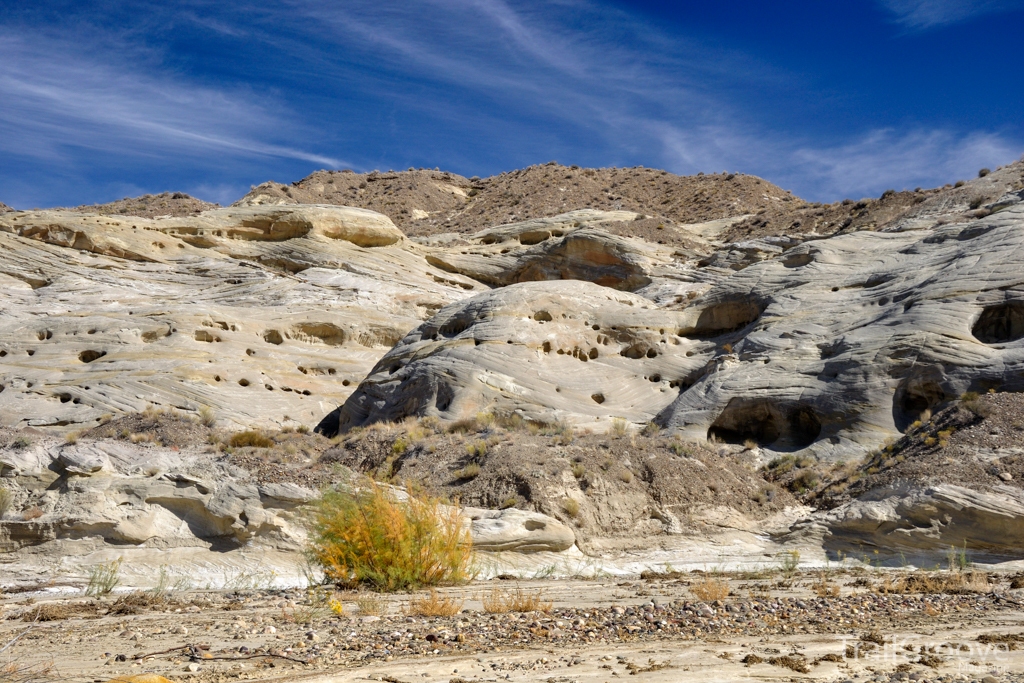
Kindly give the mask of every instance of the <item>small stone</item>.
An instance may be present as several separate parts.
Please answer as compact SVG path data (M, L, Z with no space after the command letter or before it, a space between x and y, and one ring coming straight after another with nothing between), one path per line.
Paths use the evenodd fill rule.
M191 672L198 672L200 668L199 664L195 663L189 663L186 667L186 671Z
M1002 472L998 475L1001 480L1008 482L1012 480L1013 478L1012 474L1008 472Z

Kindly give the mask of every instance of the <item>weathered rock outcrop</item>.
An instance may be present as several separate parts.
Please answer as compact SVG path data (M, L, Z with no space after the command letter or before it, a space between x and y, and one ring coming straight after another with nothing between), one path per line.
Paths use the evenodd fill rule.
M413 415L435 415L452 420L486 410L521 413L525 418L546 421L563 419L599 428L617 416L640 424L652 418L686 437L740 443L751 440L772 451L811 450L824 457L860 454L902 431L922 413L968 390L1024 390L1024 270L1024 204L1016 203L980 220L963 223L936 222L883 233L859 232L805 242L770 240L744 251L758 258L735 266L694 268L685 261L671 261L642 270L651 282L630 296L588 283L565 281L515 284L453 303L404 338L377 365L341 410L340 428Z
M617 417L641 423L652 418L676 397L675 383L702 372L702 359L685 351L703 345L677 336L684 317L677 311L661 310L644 297L580 281L525 283L498 289L449 307L409 334L377 364L340 412L340 429L383 420L399 420L410 415L433 415L448 419L471 417L480 412L518 413L530 421L553 422L564 419L601 428Z
M169 448L144 448L124 442L97 442L71 446L44 440L26 448L5 450L0 456L0 472L15 497L14 508L33 512L11 515L0 522L0 552L62 540L82 540L96 543L153 548L196 547L218 550L238 549L253 541L263 546L294 551L300 549L306 536L296 510L318 494L295 485L256 485L246 472L199 453L183 454Z
M948 554L952 547L969 553L976 561L995 562L1024 559L1024 491L1017 487L1004 486L985 492L955 485L920 486L909 482L897 488L877 491L827 512L818 514L796 524L788 536L791 540L807 539L821 546L833 560L843 557L889 561L895 558L915 562L920 558L928 558L925 563Z
M441 271L425 262L425 249L405 239L386 217L365 210L340 207L292 206L220 209L193 216L152 219L59 212L13 212L0 216L0 282L3 286L0 325L0 423L7 425L94 425L103 415L142 410L149 405L195 411L207 405L222 419L240 426L285 424L293 421L314 424L349 394L378 358L410 329L448 303L485 287L464 277Z

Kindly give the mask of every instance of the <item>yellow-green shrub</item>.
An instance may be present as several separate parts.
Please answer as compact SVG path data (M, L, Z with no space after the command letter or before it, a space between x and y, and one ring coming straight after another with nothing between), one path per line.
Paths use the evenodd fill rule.
M405 502L397 501L393 494L372 482L367 490L358 492L332 491L325 494L314 507L309 555L323 568L327 578L340 586L351 588L363 584L381 591L397 591L427 586L459 584L471 579L472 550L468 528L462 525L459 509L443 505L436 499L411 493Z

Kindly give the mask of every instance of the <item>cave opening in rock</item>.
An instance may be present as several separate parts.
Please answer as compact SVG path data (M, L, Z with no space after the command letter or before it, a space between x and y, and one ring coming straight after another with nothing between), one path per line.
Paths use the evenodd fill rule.
M937 380L915 377L905 379L897 388L894 395L893 410L893 420L898 431L905 432L916 420L927 420L935 409L949 398Z
M740 301L728 301L710 306L701 312L691 334L699 336L715 336L741 330L758 319L764 311L764 306L754 300L744 300Z
M972 334L981 342L987 344L1005 343L1015 341L1024 337L1024 302L1011 301L996 305L985 307L972 329Z
M750 441L776 451L791 451L803 449L814 443L820 435L822 427L819 418L811 406L799 404L787 404L767 399L747 399L733 398L708 430L708 440L742 445Z

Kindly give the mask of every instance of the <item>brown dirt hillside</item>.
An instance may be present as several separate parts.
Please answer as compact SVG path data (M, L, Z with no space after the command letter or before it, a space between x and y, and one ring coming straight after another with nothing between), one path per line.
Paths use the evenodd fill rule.
M714 524L710 510L730 510L748 519L761 519L793 503L792 494L769 483L740 458L722 458L702 444L684 442L651 434L600 435L574 434L562 427L522 424L502 426L492 419L465 421L444 427L428 419L397 424L383 424L351 432L321 456L320 464L336 463L385 480L416 483L432 493L471 506L490 508L515 507L535 510L558 518L576 528L578 538L659 535L673 523L681 531L694 531L705 523Z
M127 215L151 218L158 216L187 216L196 215L209 209L218 208L219 204L206 202L181 192L165 192L157 195L148 194L133 198L126 198L105 204L91 205L85 205L63 209L85 213L94 213L108 215Z
M1024 162L1013 163L986 177L930 190L887 191L878 198L848 199L830 204L809 203L757 176L730 173L684 176L650 168L569 168L552 162L485 178L466 178L452 173L427 169L356 174L350 171L319 171L289 185L269 181L253 189L240 203L320 203L358 206L386 214L411 237L448 232L471 233L488 226L547 216L583 208L635 211L647 218L608 228L615 232L669 245L687 239L670 228L674 226L748 215L718 238L725 243L764 236L882 229L899 217L938 205L961 206L966 220L979 204L994 201L1001 193L1023 187Z
M748 214L766 216L776 225L784 225L777 217L809 205L786 191L762 179L742 174L680 176L661 170L642 168L607 168L597 169L562 166L552 162L485 178L467 178L447 172L424 170L359 174L346 171L319 171L290 185L269 182L256 187L241 202L321 203L354 205L386 214L409 235L428 235L446 232L471 233L487 226L547 216L583 208L633 211L649 218L630 223L627 232L655 241L665 240L671 231L657 231L657 227L708 221Z

